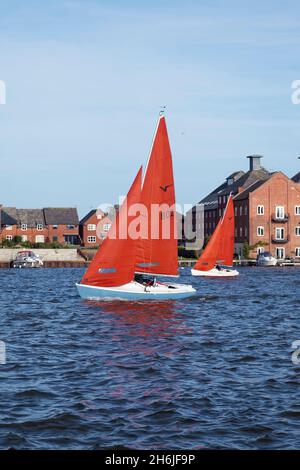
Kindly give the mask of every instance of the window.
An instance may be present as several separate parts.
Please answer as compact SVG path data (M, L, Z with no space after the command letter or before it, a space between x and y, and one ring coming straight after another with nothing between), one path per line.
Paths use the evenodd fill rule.
M37 229L38 231L42 231L44 227L43 228L43 224L37 224Z
M258 226L257 229L257 235L260 236L264 236L264 227L262 226Z
M44 235L36 235L35 240L36 243L44 243Z
M12 241L11 240L13 239L12 235L6 235L6 240Z
M96 241L96 236L88 236L87 239L88 243L95 243Z
M237 237L237 228L235 228L235 237Z
M296 247L295 251L295 255L296 257L300 257L300 247Z
M243 230L241 226L240 228L240 236L241 238L243 234Z
M90 231L95 231L96 229L96 224L88 224L87 226L87 230Z
M27 235L21 235L22 241L22 242L26 242L28 239Z
M278 240L283 240L284 238L284 228L276 228L275 231L275 238Z
M54 241L52 242L57 242L58 240L58 236L53 236L52 240Z
M284 219L285 214L284 213L284 206L276 206L276 218L279 219Z
M72 230L76 227L72 224L68 224L67 227L69 230Z
M295 234L296 236L300 236L300 225L299 227L295 227Z
M52 225L52 228L55 229L53 230L58 229L58 225L54 224L56 225Z
M11 225L7 225L5 226L6 230L12 230L13 228L13 226Z
M222 211L223 210L219 209L219 217L223 216L222 215Z
M295 206L295 215L300 215L300 206Z
M227 196L223 196L223 204L226 204L227 200Z
M246 206L244 206L244 213L246 217L248 213L248 207Z
M244 229L245 237L249 236L248 235L248 229L246 226Z
M264 206L262 205L258 205L257 208L257 214L260 215L264 215Z
M21 224L21 230L26 231L27 229L27 224Z
M104 224L103 229L105 232L108 232L110 228L111 224Z
M237 207L236 205L234 209L235 211L235 216L237 216Z
M284 259L285 257L285 249L280 247L281 248L277 247L279 248L276 248L276 258L279 259Z

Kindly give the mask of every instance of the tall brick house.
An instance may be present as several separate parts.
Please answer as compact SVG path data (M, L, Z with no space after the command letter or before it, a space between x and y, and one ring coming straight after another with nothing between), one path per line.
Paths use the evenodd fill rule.
M223 183L200 202L204 206L203 227L204 237L208 238L213 232L224 210L230 193L234 194L235 220L235 253L243 256L243 248L246 244L252 247L251 256L256 256L259 251L270 251L277 259L290 258L300 258L300 182L299 173L290 179L281 172L270 173L262 167L260 162L262 157L258 155L248 156L250 165L248 172L239 171L232 174Z
M32 243L58 242L64 244L79 244L79 220L76 208L54 208L32 209L18 209L14 207L2 207L0 209L0 239L12 240L14 236L21 236L23 241L28 241Z
M79 225L79 232L82 245L86 247L93 247L101 245L103 241L106 237L112 223L113 219L113 213L105 213L100 209L93 209L84 217L80 220Z

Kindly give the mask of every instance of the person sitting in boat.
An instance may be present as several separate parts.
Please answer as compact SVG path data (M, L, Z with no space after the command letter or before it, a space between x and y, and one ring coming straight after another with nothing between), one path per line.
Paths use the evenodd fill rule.
M216 265L216 269L219 271L223 270L222 269L220 265Z
M150 279L146 277L142 274L135 273L134 281L147 287L154 286L156 283L156 279Z

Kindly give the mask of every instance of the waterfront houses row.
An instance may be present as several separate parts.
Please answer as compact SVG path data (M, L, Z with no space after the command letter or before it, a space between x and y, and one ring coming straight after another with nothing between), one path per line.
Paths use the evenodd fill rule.
M203 215L200 221L203 236L206 240L211 236L226 206L227 200L230 193L234 194L235 220L235 253L243 258L246 246L253 258L260 252L267 251L278 259L291 258L300 258L300 172L291 178L280 171L271 173L261 166L261 156L257 155L248 156L249 162L249 168L248 172L237 171L228 176L224 182L198 203L204 208ZM190 210L194 225L196 224L195 211L196 206Z
M117 204L107 212L103 212L100 208L92 210L79 221L76 208L54 208L32 209L19 209L11 207L0 206L0 240L5 240L12 241L16 236L21 238L23 242L38 243L53 243L79 245L86 247L96 247L102 244L107 235L118 208ZM177 213L178 235L180 241L183 236L183 218L182 214Z
M111 220L108 215L99 210L90 211L80 222L76 208L55 208L31 209L18 209L14 207L10 207L0 206L0 240L6 240L11 241L16 237L21 237L23 242L38 243L56 243L70 245L76 245L95 246L99 245L106 235L111 225Z

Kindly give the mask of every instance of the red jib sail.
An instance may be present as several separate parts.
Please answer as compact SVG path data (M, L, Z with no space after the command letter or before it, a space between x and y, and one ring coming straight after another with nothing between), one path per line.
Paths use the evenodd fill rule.
M148 218L148 223L145 231L141 236L136 245L136 272L159 275L167 275L176 276L178 272L177 235L176 213L175 206L175 193L171 150L164 116L160 116L145 174L141 194L141 202L147 210Z
M133 280L134 276L135 254L135 247L136 241L128 236L128 228L134 217L128 215L130 208L133 204L139 203L141 194L142 167L138 173L109 231L107 236L82 279L80 283L102 287L110 287L123 285Z
M216 264L217 257L219 252L222 222L221 218L209 241L200 257L194 267L194 269L202 271L208 271L214 268Z
M219 222L214 232L202 254L194 267L195 270L206 271L213 269L217 263L224 266L232 266L233 262L234 244L234 208L232 196L230 194L223 217Z

